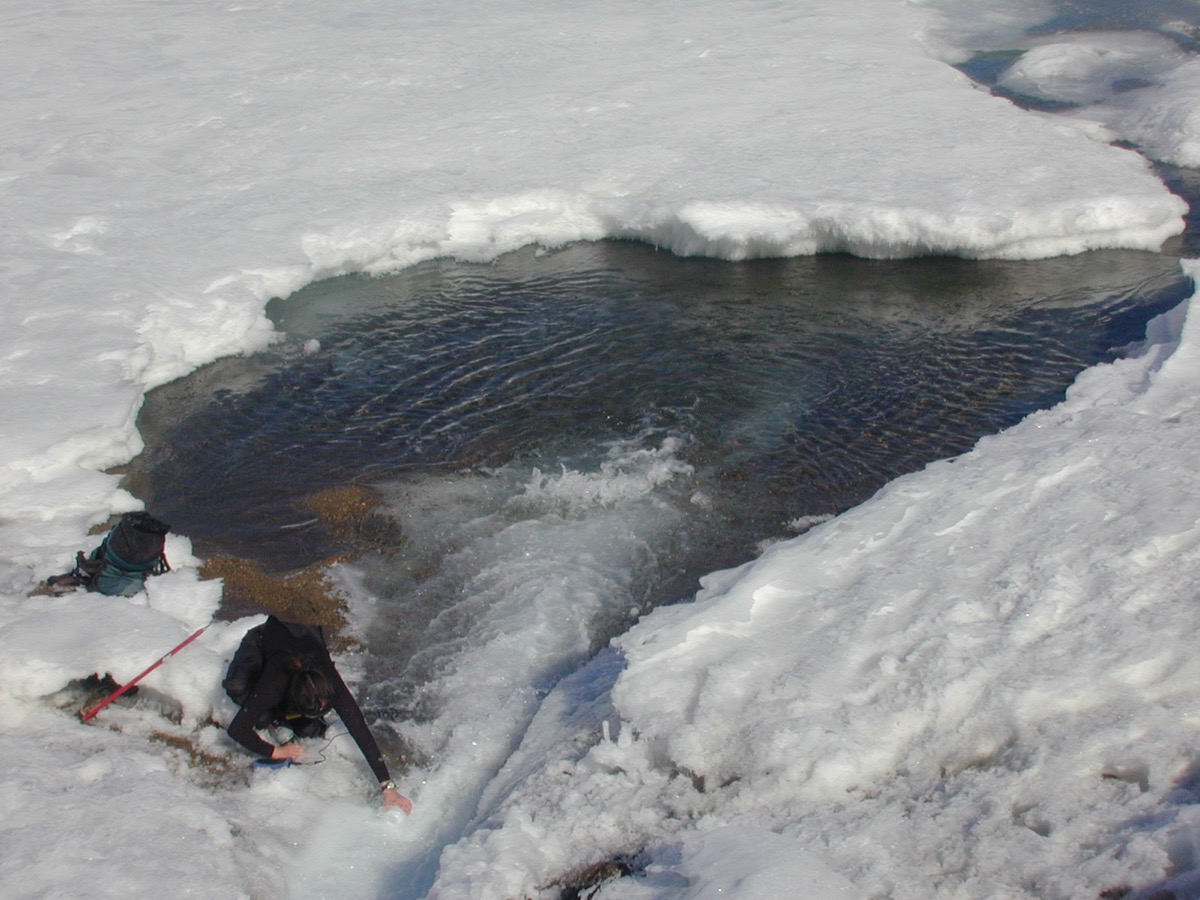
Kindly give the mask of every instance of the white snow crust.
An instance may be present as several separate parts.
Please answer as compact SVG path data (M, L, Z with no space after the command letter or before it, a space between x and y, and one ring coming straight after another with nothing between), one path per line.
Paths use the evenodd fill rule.
M248 771L210 718L228 720L219 677L251 620L218 624L147 678L138 707L113 706L89 728L79 724L63 688L94 671L127 681L213 617L221 585L200 580L187 536L171 537L173 570L132 599L28 594L95 540L87 529L140 504L108 470L140 452L135 420L145 392L222 356L255 351L278 339L262 310L268 300L340 272L385 272L442 255L484 261L521 246L622 237L724 259L844 251L877 258L938 254L1029 259L1114 246L1153 251L1182 230L1185 207L1120 136L1154 158L1197 165L1196 62L1147 38L1109 35L1039 43L1011 73L1013 87L1083 104L1074 116L1031 115L977 87L946 63L969 34L1013 35L1044 11L1038 4L711 0L676 3L405 2L52 0L0 9L3 140L0 144L0 287L8 325L0 334L0 787L5 813L0 889L7 897L553 897L555 880L609 857L641 852L641 876L607 882L598 897L1078 897L1173 876L1182 893L1198 894L1196 575L1200 571L1198 329L1187 303L1158 321L1140 352L1083 374L1063 404L885 489L869 502L706 582L695 602L655 612L542 700L522 745L506 758L473 760L491 778L481 796L454 793L456 774L415 768L401 778L417 809L407 820L377 810L369 776L349 741L334 739L319 765ZM464 745L484 712L465 702L456 728ZM447 815L471 806L445 850Z

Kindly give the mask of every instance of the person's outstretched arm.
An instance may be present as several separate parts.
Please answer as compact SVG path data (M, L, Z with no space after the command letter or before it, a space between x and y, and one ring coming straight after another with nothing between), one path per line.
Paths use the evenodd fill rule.
M412 802L398 792L390 776L386 762L364 718L358 703L330 660L328 677L334 690L334 708L351 734L379 783L382 791L385 805L389 808L399 808L407 814L411 814Z

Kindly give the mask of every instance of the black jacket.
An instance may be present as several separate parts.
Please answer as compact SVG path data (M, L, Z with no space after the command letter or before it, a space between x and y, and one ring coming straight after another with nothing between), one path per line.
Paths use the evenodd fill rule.
M256 654L261 650L262 667L241 708L227 728L229 735L252 752L269 758L275 747L261 738L254 730L287 713L286 698L291 675L298 658L304 667L322 670L334 690L333 707L349 731L379 782L390 781L388 768L354 697L335 668L320 628L287 622L270 615L266 623L248 632L234 660L249 650Z

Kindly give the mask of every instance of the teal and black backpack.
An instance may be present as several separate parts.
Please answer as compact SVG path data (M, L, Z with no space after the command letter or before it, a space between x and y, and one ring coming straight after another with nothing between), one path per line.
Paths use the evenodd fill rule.
M108 595L131 596L142 590L146 576L162 574L170 570L165 553L165 538L170 529L169 525L145 512L126 513L117 525L113 527L98 547L86 556L80 551L77 555L75 575L88 590Z

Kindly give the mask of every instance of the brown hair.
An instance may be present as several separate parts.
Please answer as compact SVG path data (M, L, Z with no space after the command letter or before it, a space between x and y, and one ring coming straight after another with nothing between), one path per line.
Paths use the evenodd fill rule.
M288 704L290 712L313 718L319 717L329 710L332 703L333 689L325 673L317 669L303 668L294 673L291 678L288 691Z

